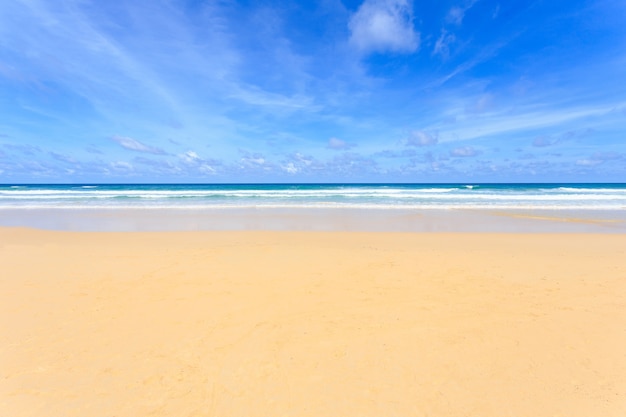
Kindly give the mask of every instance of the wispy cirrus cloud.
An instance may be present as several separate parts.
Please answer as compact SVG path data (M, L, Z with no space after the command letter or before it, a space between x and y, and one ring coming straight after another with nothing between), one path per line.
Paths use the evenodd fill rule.
M42 151L41 147L35 145L27 144L21 144L8 143L1 145L5 148L11 151L16 151L21 153L25 155L33 156L38 153L41 153Z
M329 139L327 146L328 149L339 150L345 150L354 147L354 144L349 143L343 140L333 137Z
M438 55L444 59L448 58L450 54L450 45L455 42L456 38L454 34L450 33L442 28L440 37L437 40L433 49L432 55Z
M131 172L135 169L133 165L131 163L124 161L114 161L109 164L109 166L115 171L120 172L124 174L127 174Z
M66 163L71 164L76 164L78 161L74 158L68 155L61 153L51 151L49 153L55 160Z
M137 140L132 138L115 135L116 136L111 137L111 140L117 143L122 147L128 150L158 155L164 155L167 153L165 151L159 148L147 145Z
M464 3L460 5L454 6L450 9L446 17L446 21L453 24L458 25L462 24L466 12L476 4L478 0L469 0Z
M473 114L458 117L455 125L441 129L441 134L446 136L447 140L453 136L456 140L468 140L485 137L515 133L519 134L525 132L546 129L555 129L565 125L575 125L587 119L598 117L607 118L612 115L613 104L597 105L565 106L558 108L548 108L544 105L538 105L534 103L517 107L514 111L508 106L478 117ZM548 140L539 140L535 146L546 145ZM467 111L459 109L459 114Z
M488 45L479 50L474 56L460 63L451 71L447 74L439 77L426 86L430 89L441 87L449 81L454 78L469 71L478 65L483 63L497 56L498 52L510 42L510 39L504 39Z
M319 107L314 106L312 98L307 96L299 95L288 96L283 94L265 91L257 87L252 86L238 86L233 88L232 92L228 96L250 105L270 111L281 110L291 111L300 110L317 110Z
M188 172L190 169L197 172L201 174L213 174L217 173L218 169L222 165L221 161L201 157L197 152L192 150L187 151L178 155L179 160L183 162L184 166L185 164Z

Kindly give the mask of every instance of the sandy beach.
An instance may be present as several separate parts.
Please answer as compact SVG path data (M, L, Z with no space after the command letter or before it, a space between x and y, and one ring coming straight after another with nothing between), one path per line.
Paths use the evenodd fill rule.
M495 416L625 416L626 405L626 234L598 234L289 232L285 231L93 232L44 231L24 228L0 228L0 416L75 416Z

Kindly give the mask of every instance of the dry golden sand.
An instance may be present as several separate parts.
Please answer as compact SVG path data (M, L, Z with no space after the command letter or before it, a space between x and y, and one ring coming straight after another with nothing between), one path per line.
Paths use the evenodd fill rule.
M277 232L73 233L0 228L0 416L126 417L155 416L617 416L626 416L626 235L317 233Z

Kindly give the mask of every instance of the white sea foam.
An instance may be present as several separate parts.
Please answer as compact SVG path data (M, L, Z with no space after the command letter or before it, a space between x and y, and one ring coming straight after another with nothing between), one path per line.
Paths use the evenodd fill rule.
M579 188L563 187L559 187L558 190L563 192L584 193L609 193L622 194L626 194L626 189L608 188L595 188L591 189Z
M62 208L81 209L188 209L255 208L327 208L400 209L559 209L578 209L623 210L626 206L626 187L617 188L547 187L490 187L468 185L447 187L347 186L330 186L269 188L248 186L210 187L166 187L92 186L57 187L35 187L13 186L0 188L0 209Z
M449 205L410 205L402 206L398 205L362 204L357 205L343 204L324 205L320 204L292 205L278 205L199 205L195 206L187 205L164 205L142 206L121 205L117 206L84 205L58 206L24 205L19 210L39 210L43 209L60 210L174 210L200 210L204 211L217 210L250 209L336 209L381 210L476 210L547 210L551 211L570 210L589 210L600 211L625 210L626 206L617 207L610 205L597 205L592 208L576 206L553 206L547 205L543 206L523 205L465 205L461 206ZM14 209L15 207L0 206L0 211Z
M244 203L232 204L137 204L74 204L70 205L51 202L47 204L25 204L18 206L0 204L0 210L18 209L22 210L51 209L72 210L199 210L253 209L322 209L326 208L345 209L390 210L455 210L459 209L478 210L604 210L626 210L626 204L619 205L611 204L596 204L592 206L571 204L540 204L479 204L473 203L451 204L434 203L430 204L381 204L355 203L357 204L329 202L297 204L273 204L269 203L257 204L248 204Z

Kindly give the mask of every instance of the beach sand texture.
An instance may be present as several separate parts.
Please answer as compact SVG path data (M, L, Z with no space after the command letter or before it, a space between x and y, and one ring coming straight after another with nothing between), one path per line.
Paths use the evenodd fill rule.
M431 234L334 232L239 232L77 233L5 228L0 229L0 415L10 417L35 416L106 416L127 417L150 416L599 416L626 416L626 235L572 234Z

